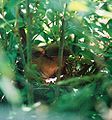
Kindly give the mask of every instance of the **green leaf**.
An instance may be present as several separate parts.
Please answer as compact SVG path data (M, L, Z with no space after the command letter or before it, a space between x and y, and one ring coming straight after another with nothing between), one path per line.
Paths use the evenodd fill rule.
M10 9L11 8L15 6L19 3L20 3L20 0L10 0L8 5Z
M47 7L49 9L51 9L56 12L57 11L62 12L64 9L64 4L67 2L64 0L49 0L49 3Z
M79 53L84 56L84 58L91 60L95 59L94 58L94 54L88 50L85 50Z
M51 11L48 11L47 14L46 14L48 19L53 22L54 20L54 15L56 14Z

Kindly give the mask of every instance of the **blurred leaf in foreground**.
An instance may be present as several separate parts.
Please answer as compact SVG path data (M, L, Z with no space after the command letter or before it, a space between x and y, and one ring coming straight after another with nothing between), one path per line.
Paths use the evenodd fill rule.
M5 54L2 49L0 45L0 88L7 99L8 101L9 102L13 104L17 104L21 103L21 99L22 100L20 95L19 90L16 89L12 81L14 80L14 72L11 67L11 66L8 61L7 56L6 58Z

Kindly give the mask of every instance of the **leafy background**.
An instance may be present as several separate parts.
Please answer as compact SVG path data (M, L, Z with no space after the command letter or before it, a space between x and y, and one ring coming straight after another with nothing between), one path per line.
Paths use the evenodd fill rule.
M79 1L63 0L3 0L0 3L0 89L1 113L4 119L12 118L13 119L55 119L64 119L89 120L93 119L98 120L108 120L112 119L112 102L111 104L112 96L112 70L111 66L112 62L112 18L112 4L111 0L81 0ZM39 46L48 45L59 42L67 46L72 50L73 54L70 55L68 59L67 71L67 75L65 76L64 80L57 82L54 84L45 85L42 81L39 73L36 69L35 66L30 63L31 57L32 46L36 45ZM8 110L8 114L3 114L4 110ZM19 36L23 35L22 40ZM28 41L24 42L25 37ZM34 79L32 83L31 79ZM25 36L24 31L26 34Z

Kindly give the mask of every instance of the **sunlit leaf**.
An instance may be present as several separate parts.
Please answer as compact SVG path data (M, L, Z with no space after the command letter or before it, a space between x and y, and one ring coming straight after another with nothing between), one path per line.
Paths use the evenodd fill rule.
M78 11L87 12L89 9L86 2L84 1L79 1L81 2L77 1L71 1L68 6L68 10L71 11Z
M96 14L105 18L112 18L112 12L111 12L104 10L96 10Z

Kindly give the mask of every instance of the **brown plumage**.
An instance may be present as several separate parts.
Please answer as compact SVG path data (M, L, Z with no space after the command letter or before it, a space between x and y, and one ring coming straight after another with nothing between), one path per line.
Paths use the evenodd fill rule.
M32 54L32 63L37 65L37 69L42 73L42 77L45 79L53 77L55 74L56 76L56 74L58 70L58 54L59 46L55 44L50 44L52 45L47 45L49 46L42 48L40 47L36 48L38 47L33 47ZM65 62L67 58L71 53L70 49L66 48L64 48L63 57L62 67L61 70L62 68L62 73L63 73L65 65Z

